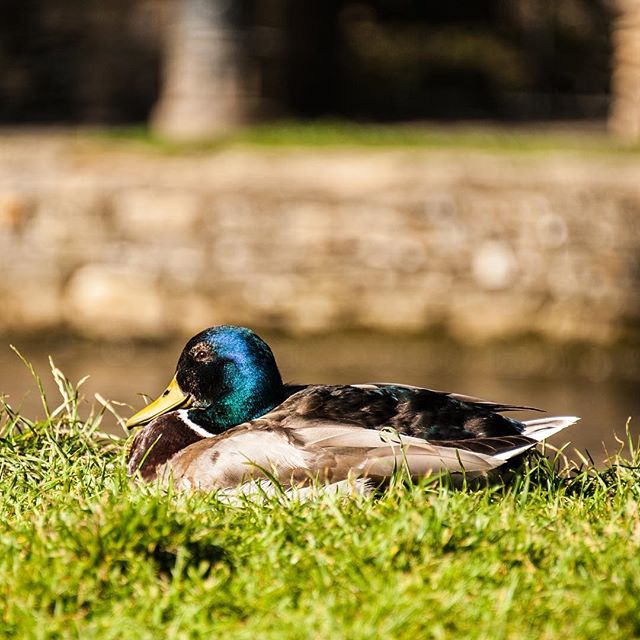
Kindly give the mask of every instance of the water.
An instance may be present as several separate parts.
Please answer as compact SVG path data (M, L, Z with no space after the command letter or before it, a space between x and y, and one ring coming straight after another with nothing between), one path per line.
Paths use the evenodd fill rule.
M626 420L631 417L632 433L640 434L640 395L635 381L620 379L607 370L605 375L584 366L584 362L599 364L601 356L590 353L577 362L548 363L540 349L507 348L492 350L471 350L422 339L397 338L387 335L346 335L301 339L265 334L275 353L285 380L293 382L346 383L373 381L394 381L463 393L502 402L540 407L555 415L580 415L582 422L550 440L556 447L572 442L566 453L576 460L574 449L588 453L598 464L618 449L615 434L624 437ZM155 396L162 391L173 375L182 343L157 345L99 344L67 340L31 343L15 339L14 343L34 365L41 376L52 406L57 406L58 396L49 372L48 356L52 355L57 366L73 381L90 376L83 388L82 410L86 416L96 392L109 399L127 403L138 409L143 404L139 393ZM43 411L35 385L24 366L4 342L0 350L0 392L10 397L9 403L29 418L42 417ZM108 415L104 424L107 430L121 433L115 419ZM130 415L128 408L122 408L123 417Z

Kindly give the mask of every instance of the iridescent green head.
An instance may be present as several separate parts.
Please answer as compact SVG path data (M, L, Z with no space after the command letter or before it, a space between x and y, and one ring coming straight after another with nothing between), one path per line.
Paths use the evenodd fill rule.
M267 344L251 330L239 326L221 325L204 330L189 340L179 358L174 379L159 398L129 419L126 426L131 427L146 423L158 416L172 410L189 407L188 418L212 433L218 433L236 425L257 418L270 410L282 401L284 392L282 381L273 353Z

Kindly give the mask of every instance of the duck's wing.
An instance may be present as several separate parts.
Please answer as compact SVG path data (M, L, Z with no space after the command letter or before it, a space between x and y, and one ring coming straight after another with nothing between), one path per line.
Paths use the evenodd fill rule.
M393 430L372 430L348 425L322 424L314 425L304 424L292 429L294 439L304 445L305 450L318 454L317 465L320 470L323 464L332 482L340 479L344 476L356 472L379 481L389 478L397 469L402 469L414 478L439 473L463 473L474 475L485 473L501 465L507 460L535 446L536 441L521 435L506 436L501 438L483 438L433 443L411 436L403 435Z
M523 436L511 436L435 444L392 431L378 431L338 422L312 422L291 416L284 425L265 419L237 427L220 436L191 445L172 459L169 466L177 486L189 489L213 490L231 488L265 478L275 478L284 488L304 486L314 481L331 484L352 478L365 478L378 483L392 476L396 470L403 470L414 478L443 473L478 475L500 466L508 459L534 446L537 441Z
M431 393L441 394L467 405L474 406L484 409L489 409L494 412L513 411L527 411L544 412L544 410L539 408L529 406L499 403L468 395L432 389L411 385L379 382L353 386L365 388L374 388L397 387L412 390L417 393L424 391Z
M375 383L363 385L317 385L309 386L291 396L271 413L275 415L294 415L313 421L348 423L371 429L393 428L400 433L428 440L452 440L482 437L494 437L523 434L523 423L500 414L500 411L513 410L516 406L488 402L475 399L472 403L467 396L457 397L453 394L405 385Z

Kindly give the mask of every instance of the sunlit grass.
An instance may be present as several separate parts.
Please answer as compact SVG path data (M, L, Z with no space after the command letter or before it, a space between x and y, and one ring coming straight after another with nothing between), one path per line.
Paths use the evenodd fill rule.
M53 368L62 401L45 400L47 419L34 423L3 402L0 468L0 637L156 638L161 637L303 638L479 638L636 637L640 629L638 552L640 537L638 452L600 471L587 466L562 479L545 459L532 462L511 486L457 492L440 482L408 487L399 482L381 496L346 499L327 497L306 504L281 497L231 506L206 495L177 496L130 484L124 473L125 443L100 431L107 414L103 405L86 421L78 420L78 389Z
M574 128L515 127L495 126L480 123L476 125L441 126L423 123L403 124L360 123L337 120L321 120L309 122L285 121L248 127L240 131L198 141L180 143L158 136L145 127L124 127L96 131L93 139L124 144L138 144L167 153L209 152L234 147L317 148L347 148L454 149L515 153L575 152L592 154L613 153L634 154L640 151L640 146L622 143L606 135L605 131Z

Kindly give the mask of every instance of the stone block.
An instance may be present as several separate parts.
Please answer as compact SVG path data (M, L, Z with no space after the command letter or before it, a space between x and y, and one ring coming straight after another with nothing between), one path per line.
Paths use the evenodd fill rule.
M67 284L64 294L64 316L66 321L73 329L92 337L112 339L124 339L132 337L146 339L161 338L166 336L170 328L165 320L163 295L153 274L143 273L139 271L113 265L96 264L83 266L75 272Z
M0 232L1 234L14 232L21 228L25 223L31 209L31 202L25 195L15 191L0 191Z
M183 244L187 241L198 242L198 224L202 206L200 193L155 187L153 188L132 188L115 193L112 199L114 222L121 237L144 243L172 244L177 241Z

